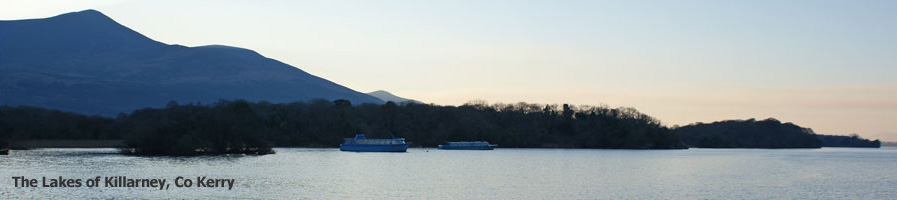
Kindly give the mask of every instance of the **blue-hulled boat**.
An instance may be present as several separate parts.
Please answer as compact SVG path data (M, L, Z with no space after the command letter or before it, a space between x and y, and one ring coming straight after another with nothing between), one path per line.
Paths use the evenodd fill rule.
M485 141L460 141L458 142L446 142L446 144L438 145L438 149L449 150L492 150L499 145L491 144Z
M406 152L410 145L406 143L404 138L397 138L393 137L390 139L369 139L364 136L364 134L358 134L353 138L344 138L344 143L340 145L340 151L367 152Z

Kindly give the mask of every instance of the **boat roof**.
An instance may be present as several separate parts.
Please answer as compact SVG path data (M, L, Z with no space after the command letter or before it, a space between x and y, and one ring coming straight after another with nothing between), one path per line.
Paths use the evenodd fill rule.
M405 138L380 138L370 139L365 137L364 134L358 134L353 138L343 138L346 140L405 140Z

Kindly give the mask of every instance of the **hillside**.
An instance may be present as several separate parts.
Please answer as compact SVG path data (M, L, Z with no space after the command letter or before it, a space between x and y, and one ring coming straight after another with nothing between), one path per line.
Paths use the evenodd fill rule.
M380 99L353 90L273 59L265 57L252 50L220 45L193 47L165 44L151 39L114 21L96 10L86 10L42 19L0 21L0 98L0 105L18 106L23 105L109 116L146 107L162 107L171 101L211 103L221 99L241 99L279 103L320 99L346 99L357 105L365 103L384 103Z
M425 103L416 100L404 98L395 95L389 92L382 90L372 91L366 94L376 97L385 102L391 101L395 103L410 103L423 104Z

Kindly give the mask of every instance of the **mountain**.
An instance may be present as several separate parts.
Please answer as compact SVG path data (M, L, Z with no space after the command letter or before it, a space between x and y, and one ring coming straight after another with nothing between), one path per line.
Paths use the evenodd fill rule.
M244 99L249 101L290 102L317 99L346 99L355 104L370 103L384 103L380 99L358 92L257 53L248 49L218 45L191 47L165 44L151 39L120 24L96 10L87 10L41 19L0 21L0 101L0 105L28 105L89 114L112 115L146 107L162 107L170 101L212 103L221 99Z
M399 97L393 94L383 90L379 90L367 93L368 95L373 96L385 102L391 101L397 103L410 103L423 104L425 103L416 100Z

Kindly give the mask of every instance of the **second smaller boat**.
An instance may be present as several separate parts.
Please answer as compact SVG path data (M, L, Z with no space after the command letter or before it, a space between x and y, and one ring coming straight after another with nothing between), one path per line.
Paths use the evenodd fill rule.
M438 145L438 149L449 150L492 150L499 145L491 144L485 141L459 141L457 142L446 142L446 144Z
M353 138L344 138L344 143L340 145L340 151L365 152L406 152L409 147L409 144L405 142L405 138L396 138L390 134L393 137L389 139L369 139L364 136L364 134L358 134Z

